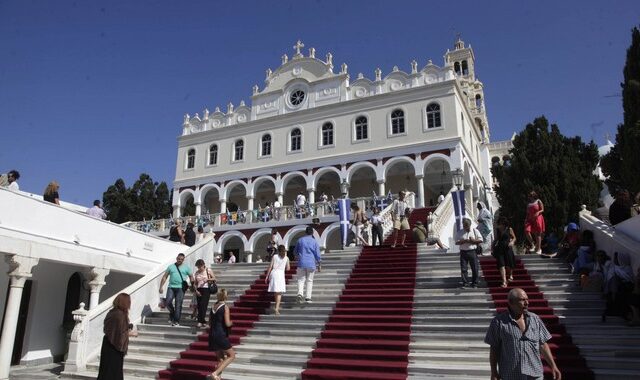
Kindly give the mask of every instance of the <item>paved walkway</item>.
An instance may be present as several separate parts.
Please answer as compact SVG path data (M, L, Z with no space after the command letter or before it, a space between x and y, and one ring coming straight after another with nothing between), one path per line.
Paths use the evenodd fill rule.
M59 379L59 374L63 369L63 365L58 363L51 363L46 365L26 367L28 366L13 366L10 371L9 378L11 380L46 380Z

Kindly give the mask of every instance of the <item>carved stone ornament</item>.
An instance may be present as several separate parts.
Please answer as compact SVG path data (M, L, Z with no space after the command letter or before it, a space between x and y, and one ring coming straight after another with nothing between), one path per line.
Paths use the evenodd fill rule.
M302 73L302 68L299 66L297 66L292 69L292 74L295 76L300 76Z
M381 81L381 78L382 72L380 68L376 68L375 73L375 80L377 81Z
M5 255L5 261L9 267L8 274L12 279L25 280L32 276L31 272L34 266L38 264L39 258L27 257L21 256L15 255Z
M417 72L417 62L416 60L412 60L411 63L411 72L412 74L416 74Z

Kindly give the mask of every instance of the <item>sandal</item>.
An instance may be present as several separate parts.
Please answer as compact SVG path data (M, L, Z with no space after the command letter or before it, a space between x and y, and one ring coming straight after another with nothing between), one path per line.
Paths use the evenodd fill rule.
M508 284L503 282L500 286L502 288L507 288L508 285L506 285Z

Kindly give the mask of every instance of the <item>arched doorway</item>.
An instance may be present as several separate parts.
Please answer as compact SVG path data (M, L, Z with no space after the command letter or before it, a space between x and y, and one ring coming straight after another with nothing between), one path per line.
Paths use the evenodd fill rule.
M416 193L417 187L417 181L415 177L415 171L412 163L405 160L399 160L392 163L387 169L385 179L387 192L391 192L395 197L400 191L405 190Z
M437 205L437 200L440 194L447 196L446 195L453 186L450 167L448 162L444 159L434 159L427 164L424 169L424 190L425 206L429 206L432 207Z

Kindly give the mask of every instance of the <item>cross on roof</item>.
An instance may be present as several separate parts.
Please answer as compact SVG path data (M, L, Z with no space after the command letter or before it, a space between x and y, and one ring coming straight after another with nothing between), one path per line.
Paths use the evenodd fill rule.
M300 56L302 55L300 51L305 45L299 40L298 40L296 44L292 47L296 50L296 56Z

